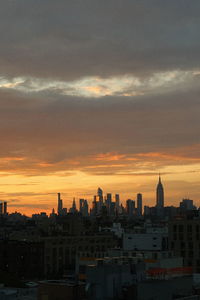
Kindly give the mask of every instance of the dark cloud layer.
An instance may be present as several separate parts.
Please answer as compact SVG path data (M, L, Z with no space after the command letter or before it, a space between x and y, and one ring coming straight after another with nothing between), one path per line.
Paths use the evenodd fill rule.
M104 97L100 99L83 99L74 97L60 96L56 99L47 96L43 98L36 98L25 96L19 93L1 92L0 97L0 131L1 147L0 151L1 161L0 166L2 170L30 173L40 173L43 169L48 171L83 170L89 172L110 172L107 168L108 164L113 170L121 168L117 165L125 162L125 167L131 163L141 168L143 161L151 161L161 165L166 163L179 164L182 159L187 163L194 163L200 160L199 133L200 128L199 115L200 105L198 91L184 93L177 91L173 93L169 93L161 96L119 97ZM100 170L92 170L92 166L96 166ZM150 153L158 153L152 156Z
M195 69L199 67L200 38L199 40L200 24L199 16L200 4L199 0L187 1L181 0L177 1L171 0L166 1L158 0L146 1L126 0L113 0L107 1L85 0L71 1L61 0L57 1L49 0L38 1L34 0L9 0L1 1L0 20L1 47L0 52L0 70L3 75L16 76L32 76L46 78L76 79L85 76L98 76L106 77L114 75L133 74L140 76L145 76L150 73L175 69Z

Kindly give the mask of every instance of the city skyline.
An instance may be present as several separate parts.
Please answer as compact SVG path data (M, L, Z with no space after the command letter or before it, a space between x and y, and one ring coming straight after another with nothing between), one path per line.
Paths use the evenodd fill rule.
M169 205L168 203L165 203L165 190L162 181L160 173L155 191L155 203L149 206L143 200L143 193L138 193L130 198L125 199L121 199L120 194L112 193L105 191L100 187L97 188L97 192L93 195L92 199L86 199L82 197L77 199L74 197L71 201L71 205L66 201L65 202L59 191L57 194L57 202L50 211L39 211L30 215L25 216L32 217L47 216L54 217L55 215L62 216L66 216L68 213L73 214L80 213L83 217L87 217L91 216L94 217L102 215L106 213L108 216L115 217L123 216L131 218L137 218L151 216L162 218L167 217L178 214L184 213L188 210L192 210L196 211L200 209L200 207L196 206L193 200L189 198L182 198L178 204ZM12 215L13 211L8 212L7 207L8 204L7 201L0 201L0 215ZM14 211L14 214L22 214L22 211ZM68 203L67 206L64 204Z
M73 193L72 198L66 197L66 193L62 192L52 193L52 197L55 199L51 202L53 206L42 206L38 205L36 210L32 209L27 211L19 208L12 205L12 202L8 201L9 209L9 213L18 212L30 216L35 213L46 212L48 215L52 213L52 209L59 214L62 214L62 210L64 209L65 213L70 211L72 207L76 206L79 211L79 201L82 200L86 201L88 205L88 209L92 209L94 201L106 201L107 197L111 197L112 202L116 203L116 195L117 197L117 202L124 207L126 207L126 203L130 200L135 202L135 207L140 206L139 202L142 201L142 211L145 206L150 207L154 207L157 209L161 209L164 207L171 206L178 207L181 201L185 199L191 199L198 208L198 201L192 198L188 195L186 195L176 201L170 202L166 201L166 191L160 172L157 178L157 182L154 188L154 200L144 198L146 194L142 191L136 191L129 194L127 193L121 194L114 190L105 190L101 187L96 188L96 192L93 188L93 193L81 194L81 193L75 197ZM1 203L5 202L7 200L0 200ZM98 200L101 198L103 200Z
M99 1L95 0L77 1L47 1L19 1L5 1L1 4L0 17L0 29L2 38L0 52L0 200L8 202L10 211L18 210L29 215L43 210L50 211L54 204L57 192L61 192L68 207L73 198L92 198L97 186L111 193L118 193L125 200L141 192L147 205L154 205L158 173L162 173L165 189L165 204L176 205L184 198L192 199L200 206L200 144L199 137L200 127L199 116L200 108L199 93L200 67L199 60L200 4L199 0L178 2L171 0L165 1L155 0L149 1L123 0Z

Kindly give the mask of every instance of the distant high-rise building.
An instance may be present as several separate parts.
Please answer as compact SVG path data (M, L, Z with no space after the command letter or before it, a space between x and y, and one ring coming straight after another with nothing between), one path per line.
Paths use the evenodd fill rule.
M115 208L117 213L119 213L120 203L120 199L119 194L115 194Z
M4 202L3 205L3 214L6 215L7 213L7 202Z
M159 208L163 208L164 206L164 189L162 184L160 174L159 176L159 180L157 185L156 194L156 206L159 210Z
M142 195L143 194L139 193L137 195L137 214L138 216L142 216Z
M185 210L193 210L195 208L193 204L193 200L189 199L183 199L181 203L180 201L180 209L184 211Z
M97 196L95 194L92 204L91 215L94 216L96 216L98 211L98 205L96 200Z
M88 216L89 215L88 210L88 204L87 200L84 200L83 209L83 216Z
M0 206L0 214L3 214L3 203L1 201Z
M82 213L82 211L84 203L84 199L79 199L79 212Z
M99 214L101 211L103 204L103 190L99 187L97 191L97 195L96 199L97 203L96 202L97 208L97 213Z
M116 212L116 206L115 202L111 202L110 209L109 215L110 214L112 216L114 216Z
M62 215L63 206L62 199L60 197L60 193L58 193L58 204L57 211L58 215Z
M97 191L97 194L98 196L103 198L103 190L99 187Z
M130 199L129 198L126 202L126 211L128 216L130 217L134 215L135 211L135 201Z
M51 217L55 217L55 209L53 208L51 213L50 216Z
M150 214L150 207L148 206L144 206L144 216L149 216Z
M73 198L72 208L75 212L76 210L76 205L75 198Z
M112 199L112 194L111 193L107 193L106 202L106 206L107 208L109 214L110 212L111 205Z
M80 213L84 216L88 216L88 205L87 200L83 199L81 199L79 200L80 206L80 210L79 208Z
M109 205L112 201L112 194L111 193L107 193L107 203L109 203Z
M62 211L62 215L67 215L67 208L63 208Z
M74 197L73 200L71 208L69 209L69 213L70 213L74 214L78 212L78 211L76 207L76 202Z

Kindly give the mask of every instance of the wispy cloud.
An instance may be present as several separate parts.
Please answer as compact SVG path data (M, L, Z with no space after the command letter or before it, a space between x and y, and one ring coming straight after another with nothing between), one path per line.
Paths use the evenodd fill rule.
M11 89L27 93L38 93L46 91L52 91L56 94L71 96L91 98L91 97L98 98L108 96L116 96L133 97L153 93L163 93L175 90L175 89L193 84L199 71L190 71L173 70L169 71L156 73L144 78L140 78L133 75L127 75L116 77L105 78L99 77L88 77L77 80L69 81L56 81L52 79L36 78L25 78L27 77L9 79L4 77L0 77L0 88L5 89Z

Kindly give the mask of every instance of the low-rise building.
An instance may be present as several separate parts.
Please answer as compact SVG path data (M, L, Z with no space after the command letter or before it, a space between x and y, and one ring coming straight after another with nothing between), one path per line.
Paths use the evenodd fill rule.
M184 266L192 267L194 272L200 273L200 218L189 218L183 217L185 218L177 218L173 220L169 223L169 246L176 256L180 256L183 257L183 262Z
M168 248L168 234L166 233L153 232L151 233L124 233L123 236L123 249L126 250L157 250L155 251L162 250L167 250Z
M44 261L45 275L50 278L57 276L60 276L68 272L69 270L74 271L76 263L76 257L92 257L97 258L104 257L108 255L108 250L111 249L117 245L118 241L113 234L110 233L104 234L85 235L79 236L62 236L48 237L44 238Z
M81 300L85 299L85 284L81 282L78 282L66 280L45 280L47 281L43 281L39 282L38 291L38 296L37 300Z

